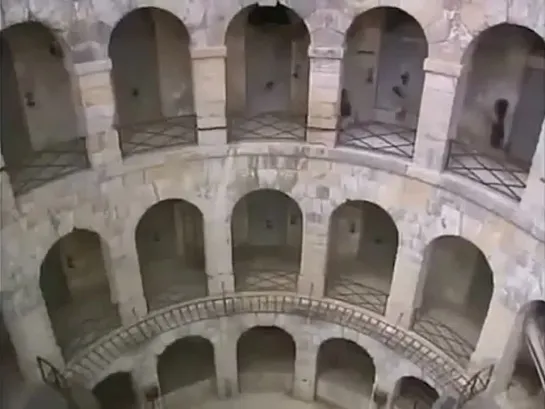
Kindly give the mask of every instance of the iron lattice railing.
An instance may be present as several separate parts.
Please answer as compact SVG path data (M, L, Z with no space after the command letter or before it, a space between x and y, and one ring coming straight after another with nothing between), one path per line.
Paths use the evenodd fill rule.
M428 316L424 316L416 318L413 327L413 331L417 333L424 338L436 345L444 352L456 361L466 365L469 361L475 347L468 341L448 326L433 318Z
M338 132L337 143L340 146L373 151L409 159L413 158L416 135L416 130L398 125L383 123L376 121L355 122L344 124L341 118Z
M526 179L528 174L528 170L505 159L482 153L473 149L468 145L462 142L450 139L448 149L448 159L445 169L499 192L516 201L520 201L522 193L526 186Z
M253 116L235 115L228 115L227 120L227 124L228 138L229 142L252 140L289 140L304 141L306 138L306 115L298 115L286 113L264 113Z
M169 117L156 120L116 126L120 139L120 146L122 154L125 157L136 154L171 147L195 144L197 141L197 124L195 115L182 115L184 116Z
M90 168L90 163L87 154L85 138L77 138L70 141L55 144L35 152L30 153L19 163L12 165L6 165L5 169L9 175L14 195L21 195L46 184L53 181L58 180L70 175Z
M307 319L338 324L362 334L369 336L417 365L442 388L460 396L465 393L471 380L460 365L446 356L436 347L414 334L387 323L383 318L371 312L332 300L318 299L287 293L240 293L206 298L171 306L150 314L142 320L128 327L120 328L104 337L75 356L68 364L63 376L87 384L121 356L136 349L150 339L175 328L195 322L246 313L281 313L299 316ZM476 385L470 390L475 394L478 389Z
M326 295L331 298L339 300L365 309L384 316L387 303L388 293L379 289L368 286L347 277L340 276L331 279L327 284Z

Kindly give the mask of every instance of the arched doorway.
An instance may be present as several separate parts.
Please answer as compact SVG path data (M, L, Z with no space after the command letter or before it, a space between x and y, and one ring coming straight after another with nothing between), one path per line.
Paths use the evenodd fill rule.
M348 201L337 208L332 214L330 224L328 258L326 282L326 296L340 300L369 309L380 314L384 314L391 283L398 245L398 233L396 225L388 213L380 207L372 203L363 201Z
M78 351L111 330L121 325L117 307L110 292L109 283L105 263L108 254L104 254L105 245L97 234L88 230L76 229L60 239L51 247L41 265L40 278L40 286L55 335L64 357L68 360Z
M326 340L320 347L318 353L316 389L316 399L329 404L348 409L358 409L368 407L371 399L375 377L375 368L373 360L365 350L353 341L337 338Z
M191 405L202 403L202 398L206 396L211 398L217 395L216 372L214 354L214 348L210 341L199 336L189 336L176 341L165 349L158 359L158 373L161 393L164 404L168 407L187 407Z
M293 383L295 359L295 343L291 335L278 327L266 326L256 326L243 333L237 342L237 356L240 393L252 392L291 392Z
M25 390L25 383L18 364L16 352L5 324L2 309L2 301L3 294L0 293L0 383L2 386L2 397L0 401L5 404L10 408L11 406L16 407L18 402L22 402Z
M50 29L37 22L24 22L4 29L0 34L0 54L2 77L2 84L0 88L2 112L1 131L1 149L7 171L16 195L22 194L51 181L89 167L85 143L85 139L79 114L81 101L76 100L77 90L74 86L69 70L70 64L69 57Z
M521 309L522 332L514 334L518 339L518 348L507 352L515 355L511 379L507 388L500 396L500 401L504 401L506 405L524 409L541 409L545 403L545 352L542 347L542 339L545 332L545 300L534 300ZM516 327L517 332L521 327Z
M138 407L137 400L132 380L130 373L124 372L118 372L109 376L96 385L93 389L93 392L97 399L101 409L137 409Z
M520 200L545 117L545 95L542 91L545 87L545 41L530 29L507 23L487 28L475 39L466 52L463 69L456 92L456 98L452 121L454 125L446 169L459 174L504 194L515 200Z
M233 210L231 221L233 261L233 267L235 279L235 287L237 291L255 291L276 290L295 291L300 269L302 242L302 213L297 203L285 194L275 190L265 189L251 192L239 200Z
M167 11L152 7L144 7L130 12L119 21L112 32L108 51L112 62L112 78L116 103L116 120L122 154L126 156L155 149L187 144L196 143L196 123L193 94L192 65L189 48L190 38L187 29L179 19Z
M338 143L345 146L378 151L403 157L411 158L414 152L414 144L424 81L423 63L428 53L428 46L424 31L418 22L403 10L392 7L378 7L365 12L355 19L346 34L343 68L339 133Z
M485 320L487 316L494 285L493 280L493 273L484 254L472 243L461 237L455 236L442 236L433 240L426 248L423 265L424 273L420 276L425 277L422 295L413 328L418 333L432 342L445 352L460 362L467 363L476 346Z
M434 403L439 397L438 392L426 382L420 379L410 376L400 378L396 387L395 396L393 399L392 409L432 409Z
M229 141L252 139L294 139L304 140L306 119L308 108L309 65L308 52L310 36L303 20L292 10L278 3L274 6L262 6L255 4L241 10L230 23L226 34L227 60L226 81L228 128Z
M148 305L149 311L187 300L205 297L209 291L205 269L203 227L203 215L197 207L184 200L166 200L158 203L149 208L140 220L137 226L135 235L144 292Z

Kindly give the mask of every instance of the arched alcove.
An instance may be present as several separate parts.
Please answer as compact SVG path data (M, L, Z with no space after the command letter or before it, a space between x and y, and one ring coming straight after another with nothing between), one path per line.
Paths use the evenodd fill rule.
M240 199L234 207L231 219L233 262L233 267L235 279L235 287L237 291L257 290L278 290L295 291L300 268L302 244L302 213L297 203L291 198L282 192L269 189L264 189L251 192Z
M105 246L98 234L87 230L76 229L60 239L50 248L41 265L40 278L40 286L55 336L65 358L69 359L76 352L111 330L121 325L117 307L114 303L110 290L107 270L108 254L103 252Z
M484 254L474 244L459 236L442 236L433 240L426 248L421 277L425 277L421 298L413 330L437 345L446 353L461 362L467 362L472 354L477 343L487 314L494 287L493 273Z
M543 341L541 339L545 333L545 301L541 300L535 300L524 306L521 310L522 331L517 335L519 338L518 347L513 351L506 352L515 355L511 378L508 386L500 398L501 401L505 401L506 405L514 406L521 409L541 409L545 403L545 377L541 380L538 367L543 372L545 360L545 352L541 346Z
M545 68L545 41L531 30L520 26L506 23L485 29L470 45L464 57L464 66L457 88L452 121L450 149L446 168L500 192L515 200L520 200L545 117Z
M415 377L409 376L400 379L395 389L395 396L393 399L392 409L404 409L408 408L425 409L432 409L434 403L439 397L438 392L426 382Z
M308 107L309 67L308 51L310 36L303 20L292 10L280 4L273 6L262 6L255 4L241 10L229 23L225 40L227 49L226 72L226 85L228 128L229 141L252 139L304 139L306 119Z
M428 44L424 31L416 19L400 9L392 7L379 7L366 11L355 18L346 35L343 68L339 133L338 144L364 149L375 150L408 158L412 158L424 81L423 63L428 54Z
M4 322L2 307L2 295L0 292L0 385L2 385L2 395L0 401L8 407L6 408L11 408L12 403L15 407L16 402L20 402L25 392L25 382L19 367L16 353L10 336Z
M131 376L128 372L118 372L109 376L96 385L93 389L93 393L96 397L99 403L101 409L137 409L138 407L137 400Z
M189 405L202 403L203 399L209 399L217 395L216 372L214 354L214 348L210 341L199 336L189 336L178 340L168 346L160 356L158 362L158 374L163 403L169 407L188 407Z
M253 392L285 392L289 393L292 389L295 363L295 343L291 335L278 327L266 326L256 326L243 333L237 342L237 357L240 393Z
M190 38L187 29L179 19L167 11L152 7L146 7L131 11L119 21L112 32L109 45L109 53L112 63L112 76L116 105L116 119L122 153L126 156L150 150L196 142L196 124L193 93L192 64L189 48Z
M187 201L171 199L159 202L146 211L137 225L135 236L144 292L148 305L148 309L152 310L183 301L207 296L208 291L207 279L205 270L203 226L203 215L197 207Z
M317 359L316 399L326 403L348 409L355 409L368 407L372 393L375 377L375 368L373 360L365 350L353 341L339 338L326 339L320 346Z
M11 26L0 32L0 54L2 78L2 84L0 88L2 115L0 135L1 149L7 171L16 196L25 193L48 182L89 167L80 117L81 102L77 97L78 93L71 77L70 64L63 48L51 30L37 22L26 22Z
M337 208L332 214L330 224L328 258L326 281L326 296L342 300L374 311L380 314L384 313L391 283L398 245L398 232L395 224L391 217L384 209L373 203L362 201L348 201Z

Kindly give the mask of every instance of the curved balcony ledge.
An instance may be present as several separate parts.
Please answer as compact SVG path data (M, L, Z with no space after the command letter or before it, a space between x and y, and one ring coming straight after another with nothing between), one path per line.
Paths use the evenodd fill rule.
M177 304L158 310L131 326L119 328L77 353L68 363L63 374L69 379L88 385L92 384L118 359L163 333L198 321L251 313L256 314L284 314L300 316L308 319L341 325L374 339L420 367L445 391L464 397L470 384L472 392L485 390L486 380L479 381L475 386L475 378L469 376L460 364L452 359L432 344L411 331L406 331L390 324L382 317L372 312L333 299L315 299L293 293L277 292L258 293L253 292L208 297Z
M108 191L100 186L119 177L123 177L132 173L158 167L175 167L192 162L232 157L255 156L274 156L303 160L308 159L341 163L349 165L365 167L398 175L417 180L457 196L476 206L484 209L512 223L527 234L540 241L545 243L545 231L535 225L532 215L522 212L518 203L477 183L458 175L445 172L438 173L422 168L403 158L371 151L357 150L344 147L330 148L320 145L292 141L288 142L272 141L267 143L247 141L229 145L193 146L180 146L160 151L152 151L126 158L121 162L115 162L103 168L79 172L35 189L16 198L17 205L22 218L26 217L28 210L39 206L45 209L58 207L60 197L64 198L62 207L71 206L70 198L76 195L89 195L90 191ZM123 183L119 182L113 188L123 188ZM44 217L49 212L44 210Z

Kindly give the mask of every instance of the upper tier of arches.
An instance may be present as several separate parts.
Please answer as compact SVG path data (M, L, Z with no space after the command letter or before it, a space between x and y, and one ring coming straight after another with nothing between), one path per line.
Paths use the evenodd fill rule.
M292 9L304 22L310 35L311 47L338 47L343 45L346 33L354 19L359 15L375 7L399 7L415 18L423 29L430 48L430 57L437 59L460 60L471 41L487 28L503 22L507 22L529 28L545 39L545 7L537 0L506 1L492 4L483 0L469 4L446 3L440 0L425 2L418 0L405 1L402 6L395 0L380 1L354 2L346 0L331 3L329 8L320 8L317 2L306 0L283 0L279 2ZM135 8L154 7L167 11L178 18L187 27L193 46L215 46L224 44L226 32L231 21L242 9L252 4L275 5L275 1L244 1L202 0L188 4L170 0L127 2L107 0L92 5L56 0L48 3L47 7L35 2L24 4L13 1L5 2L0 13L0 29L32 19L40 22L53 29L75 56L78 63L106 57L110 34L118 22Z

